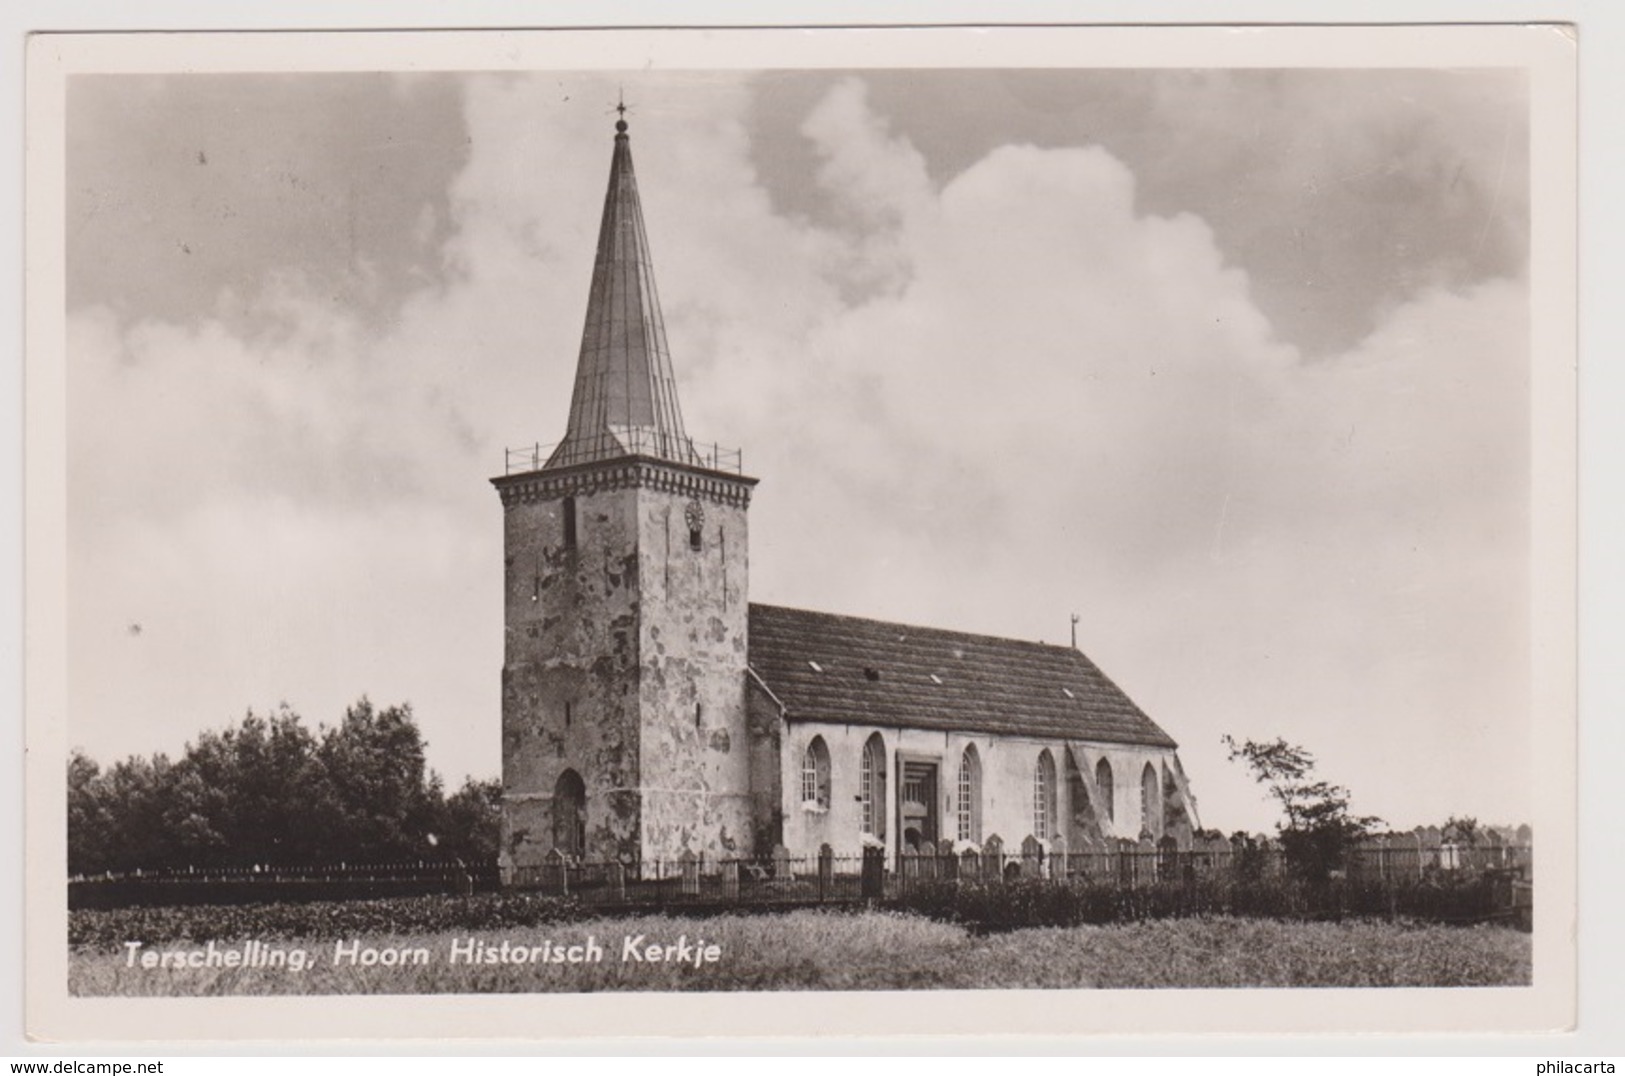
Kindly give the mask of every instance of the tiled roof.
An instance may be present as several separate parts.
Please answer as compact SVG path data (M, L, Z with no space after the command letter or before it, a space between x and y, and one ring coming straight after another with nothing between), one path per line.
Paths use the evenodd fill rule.
M789 718L937 730L973 731L1050 738L1172 747L1176 744L1082 653L1070 648L752 603L749 618L749 664L784 707Z

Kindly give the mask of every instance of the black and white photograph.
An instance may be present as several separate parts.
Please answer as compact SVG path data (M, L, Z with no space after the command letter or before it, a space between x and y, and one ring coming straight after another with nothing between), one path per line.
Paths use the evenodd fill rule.
M1158 1030L1473 1030L1572 1023L1574 947L1573 41L1552 27L1276 30L1242 41L1197 31L589 33L35 39L31 158L31 254L56 266L29 332L29 453L29 500L31 841L30 1002L56 1028L182 1026L188 998L226 998L249 1030L295 995L313 1028L357 1011L397 1033L482 1034L524 1014L526 1034L559 1035L632 1004L713 1018L725 994L784 1015L837 995L929 1023L1035 997L1078 1032L1121 1013ZM392 1017L353 999L422 996Z

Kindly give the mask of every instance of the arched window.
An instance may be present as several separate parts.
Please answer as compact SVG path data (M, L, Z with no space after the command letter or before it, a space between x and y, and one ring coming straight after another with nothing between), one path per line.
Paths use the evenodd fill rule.
M1114 819L1114 807L1115 801L1113 772L1108 759L1103 756L1096 765L1095 781L1102 803L1100 809L1101 813L1106 820L1110 821Z
M553 842L555 848L569 856L580 856L585 853L586 834L585 785L580 775L572 769L566 769L559 777L555 785L552 806Z
M959 840L979 843L981 839L981 769L978 752L974 745L967 745L962 754L957 781L957 835Z
M1084 777L1081 771L1078 757L1070 747L1065 752L1065 776L1068 793L1067 798L1070 828L1067 832L1069 838L1073 837L1076 830L1087 830L1093 818L1092 803Z
M1142 828L1154 836L1158 835L1162 828L1160 784L1156 768L1152 763L1147 763L1142 771L1141 806Z
M1056 829L1056 772L1053 756L1046 748L1040 753L1035 769L1033 785L1033 835L1040 840L1049 840L1054 837Z
M884 840L886 833L886 777L884 744L879 734L875 733L866 742L862 753L860 773L861 824L863 833Z
M805 808L827 809L830 803L830 761L827 746L821 736L815 736L808 745L803 757L802 770L802 803Z

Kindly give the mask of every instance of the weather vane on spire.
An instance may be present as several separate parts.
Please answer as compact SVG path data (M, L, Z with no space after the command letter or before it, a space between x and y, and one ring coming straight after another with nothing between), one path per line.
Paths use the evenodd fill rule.
M613 108L619 115L616 125L617 132L624 133L627 129L627 124L625 118L626 113L628 110L624 100L624 87L619 87L617 104Z

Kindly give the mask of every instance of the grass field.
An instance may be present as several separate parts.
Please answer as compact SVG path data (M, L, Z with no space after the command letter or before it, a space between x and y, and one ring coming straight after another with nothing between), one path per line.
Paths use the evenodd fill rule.
M1096 927L1042 928L978 936L959 926L901 914L802 911L779 915L725 915L709 918L607 918L537 927L339 938L259 938L266 948L307 953L308 967L141 967L142 955L176 951L184 961L205 946L188 940L141 948L78 947L70 952L69 991L79 996L648 991L974 989L1019 988L1501 986L1530 983L1531 936L1501 927L1459 928L1372 922L1310 923L1232 919L1179 919ZM452 947L473 938L494 946L562 949L596 942L602 959L585 963L452 963ZM334 955L340 945L346 953L407 951L401 963L364 965ZM650 946L688 945L668 953L684 962L628 959L626 939L643 936L635 951L647 957ZM217 951L242 945L220 940Z

